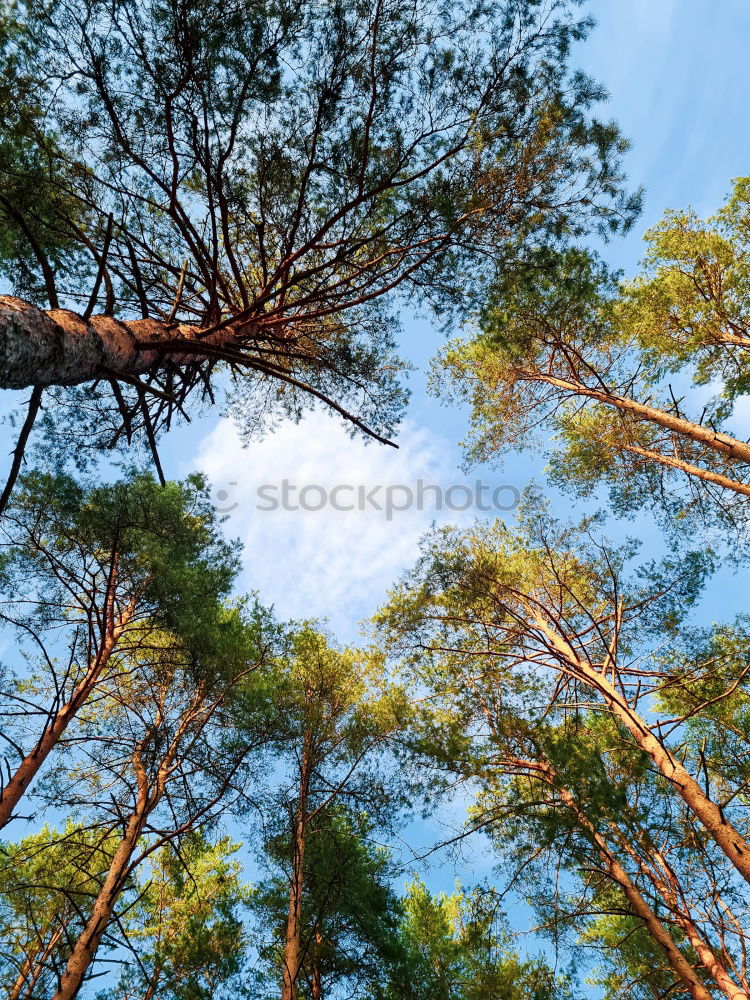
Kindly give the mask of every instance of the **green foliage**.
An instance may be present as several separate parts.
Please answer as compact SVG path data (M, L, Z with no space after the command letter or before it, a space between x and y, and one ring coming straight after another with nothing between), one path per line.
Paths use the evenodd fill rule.
M335 805L319 816L310 830L305 853L304 892L301 916L303 956L299 985L302 998L311 998L313 977L317 977L323 996L375 995L387 969L404 959L398 931L402 905L392 889L393 866L387 851L374 842L376 831L366 815ZM288 833L282 832L265 842L265 864L273 872L256 887L251 904L255 915L257 931L263 942L254 993L273 996L278 992L289 903L289 880L285 873L289 864L290 846Z
M137 902L125 917L127 939L138 960L129 964L116 987L100 995L101 1000L146 995L155 1000L205 1000L243 995L239 976L246 961L247 935L242 920L251 895L241 878L241 863L233 858L240 846L224 839L212 845L201 833L191 833L179 846L165 845L153 856L148 874L144 872Z
M628 996L642 1000L651 1000L655 994L675 990L674 977L664 966L663 956L638 919L617 911L622 909L622 900L615 891L608 895L605 887L597 900L602 913L590 920L580 934L581 955L590 952L590 961L594 967L585 980L589 985L599 989L608 1000Z
M388 678L383 657L378 652L336 647L328 636L310 622L289 630L287 648L270 666L265 675L274 686L273 702L278 715L276 729L280 752L286 753L301 745L307 732L311 737L317 766L348 769L348 763L362 758L369 748L373 749L404 726L409 714L409 706L405 690Z
M45 260L53 271L58 268L85 277L86 268L81 266L81 246L71 226L83 223L86 213L85 204L71 193L58 135L49 131L45 122L45 107L39 91L39 80L29 71L28 61L39 56L39 48L17 4L9 0L4 0L0 6L0 274L10 277L18 293L36 302L56 307L58 303L50 301L41 262Z
M750 178L736 179L729 199L715 215L703 221L693 210L667 212L661 222L647 232L643 275L623 285L621 301L617 303L614 319L624 338L633 338L644 352L644 357L657 375L686 369L698 385L720 384L721 414L730 414L735 400L749 391L743 345L750 331Z
M17 0L7 34L14 79L24 81L21 105L32 126L0 120L0 141L20 159L7 172L17 187L27 181L30 221L40 232L39 252L64 304L84 308L96 273L105 311L126 319L146 314L165 321L176 306L178 320L203 326L237 319L232 352L166 356L148 376L171 394L177 385L180 408L151 403L157 431L170 424L189 396L212 400L218 361L231 368L230 401L245 435L300 413L321 398L379 433L391 433L402 416L406 395L394 336L399 324L396 289L432 305L442 321L480 300L496 260L515 259L524 248L596 231L607 237L633 223L641 195L627 193L621 161L628 146L615 124L598 119L595 108L607 97L602 87L570 66L571 51L594 27L577 0L474 3L457 7L441 2L318 3L311 0L234 0L230 3L149 0L133 5L105 0ZM142 430L132 383L121 381L122 407L108 382L82 374L83 389L52 384L50 419L84 445L106 448ZM6 250L22 249L30 287L40 287L39 267L15 230ZM83 412L97 416L83 427Z
M646 506L661 512L670 528L685 534L696 524L743 532L746 524L747 458L712 437L730 431L734 403L748 392L746 354L750 347L748 225L750 182L739 179L725 207L705 222L692 211L670 212L646 234L647 249L642 274L629 282L614 274L591 252L575 247L543 249L499 271L476 316L476 335L449 344L434 367L433 390L470 403L473 423L467 445L467 461L497 459L512 450L540 447L549 455L552 482L581 495L590 495L601 482L607 484L615 511L623 514ZM686 427L669 423L672 418L709 430L709 440L693 436Z
M38 833L25 836L16 843L3 843L0 847L0 967L4 983L9 992L14 984L36 997L52 990L69 954L70 943L80 931L92 900L100 890L102 858L111 847L111 839L68 821L62 833L45 825Z
M466 832L484 831L495 848L504 879L538 915L540 928L561 948L570 949L612 1000L630 991L640 998L684 986L611 863L613 858L697 977L713 985L695 949L700 940L710 954L722 951L731 974L742 963L747 902L744 885L633 736L630 725L635 717L699 779L712 801L722 803L724 820L746 831L748 659L746 621L707 632L685 633L685 615L700 593L705 566L702 559L629 569L637 548L628 542L618 549L598 538L596 518L572 526L556 523L533 495L521 510L517 528L499 525L435 531L424 540L422 558L377 618L382 635L425 696L411 734L413 751L472 793ZM609 677L617 695L604 697Z
M573 995L567 977L559 975L541 958L522 959L512 946L512 939L495 893L486 889L477 889L468 894L459 889L452 895L433 896L420 880L415 880L408 888L403 904L404 914L400 934L405 957L387 985L379 987L373 995L380 1000L405 1000L410 997L420 1000L563 1000Z
M538 494L530 490L519 510L518 525L508 526L499 521L466 529L437 528L423 538L421 556L413 571L392 592L391 600L376 618L395 647L414 651L413 660L428 670L433 649L439 661L442 640L473 634L480 649L488 628L496 630L501 652L514 653L513 621L531 620L535 606L549 608L572 634L599 616L607 619L620 601L626 612L620 636L623 651L640 649L649 636L673 633L700 594L713 561L701 552L636 565L639 544L633 538L618 546L605 541L601 516L585 517L578 524L556 520ZM591 658L607 653L605 636L596 633L592 638ZM628 610L634 614L628 625Z
M249 623L257 614L249 604L245 610L225 604L238 567L238 548L222 538L205 482L197 476L161 487L148 475L135 475L110 485L82 484L67 476L32 472L23 478L3 523L3 588L6 594L44 593L34 612L39 624L54 621L66 606L76 608L72 621L87 613L85 602L104 592L111 573L116 573L120 607L132 600L140 623L167 630L198 658L212 661L214 667L251 658L252 634Z

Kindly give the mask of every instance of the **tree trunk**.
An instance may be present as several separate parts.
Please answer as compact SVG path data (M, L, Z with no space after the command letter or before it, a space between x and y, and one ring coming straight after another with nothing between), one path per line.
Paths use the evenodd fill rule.
M580 382L559 378L539 372L522 372L522 377L530 381L540 382L554 386L572 394L592 399L631 414L640 419L655 424L737 460L750 463L750 444L659 409L601 389L592 389Z
M642 874L650 880L672 913L675 923L682 929L701 962L728 1000L750 1000L750 996L747 991L736 984L721 961L717 957L706 938L690 916L689 909L681 898L678 879L671 866L661 853L651 848L650 852L660 869L664 872L663 877L646 865L624 836L619 836L620 843L638 867Z
M60 740L68 726L91 693L102 671L111 657L119 639L133 612L126 612L117 624L106 637L83 679L77 685L69 701L59 709L32 751L25 757L0 792L0 830L12 819L14 810L51 752Z
M8 995L7 1000L28 1000L32 998L34 989L43 971L46 962L63 935L63 928L59 927L53 932L44 948L35 952L32 956L28 956L24 962L14 985Z
M316 954L312 965L311 978L311 988L312 1000L322 1000L322 980L320 968L320 959L319 954ZM315 941L319 952L323 939L320 930L316 930Z
M122 321L110 316L95 315L87 321L73 311L62 309L42 310L20 298L0 294L0 388L17 389L29 386L76 385L106 376L128 380L147 373L152 367L170 356L170 347L161 350L149 349L149 345L173 344L178 341L217 347L237 342L237 330L229 326L203 337L198 338L199 326L176 325L152 319ZM172 348L171 358L182 365L190 354Z
M132 860L148 818L164 796L171 769L183 739L189 728L198 718L205 691L202 683L194 694L190 705L177 725L153 779L149 781L143 761L144 748L154 739L155 731L149 731L133 752L131 761L136 778L137 795L135 807L128 818L123 835L112 858L108 872L84 930L78 937L53 1000L74 1000L86 977L105 931L113 916L115 907L128 877ZM164 720L160 709L160 725ZM163 699L158 704L163 707Z
M141 787L135 809L128 820L124 834L114 854L105 880L94 904L91 914L84 930L78 937L68 961L53 1000L74 1000L84 982L105 931L112 918L117 901L126 881L129 865L135 851L148 816L156 804L154 799L149 797L147 787Z
M304 734L300 765L299 797L295 813L292 843L292 867L288 914L286 928L283 962L281 1000L297 1000L298 992L298 981L302 958L301 951L301 920L305 853L307 826L307 811L312 764L311 757L311 736L307 729Z
M541 772L543 779L557 792L566 808L572 812L601 857L612 880L619 885L633 912L643 923L650 936L662 951L670 967L694 1000L713 1000L710 993L700 981L695 970L677 946L671 935L632 880L604 838L582 811L570 791L560 786L553 768L547 763L519 762L531 771Z
M161 977L162 966L157 964L150 979L147 990L143 997L143 1000L153 1000Z
M600 671L578 658L568 643L534 614L535 622L572 672L589 687L599 692L616 718L620 720L641 750L649 756L660 772L670 783L740 874L750 883L750 843L725 817L721 808L709 798L695 779L663 743L655 737L650 727Z
M725 489L750 497L750 485L739 482L728 477L696 466L683 460L679 459L637 446L621 443L616 446L623 449L621 450L637 455L646 459L680 471Z

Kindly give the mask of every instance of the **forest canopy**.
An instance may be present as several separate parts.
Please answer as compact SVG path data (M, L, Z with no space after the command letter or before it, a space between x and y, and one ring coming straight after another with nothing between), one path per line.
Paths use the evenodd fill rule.
M720 574L746 572L750 447L742 432L750 341L750 178L738 177L715 214L671 207L646 231L643 264L628 278L609 258L642 209L640 190L624 174L629 143L605 113L606 90L576 65L594 25L584 0L351 0L0 0L0 385L14 432L0 507L0 995L22 1000L750 1000L750 652L750 624L741 583L731 596ZM467 466L542 452L548 465L512 517L434 524L385 598L368 588L368 622L345 643L301 601L288 619L252 588L261 555L235 537L203 473L172 479L158 452L174 424L231 413L241 442L274 430L313 407L333 412L359 441L393 446L410 397L401 322L417 315L448 335L432 362L432 392L464 407ZM336 613L324 580L274 531L274 573L282 557ZM387 517L381 547L395 546L400 526Z

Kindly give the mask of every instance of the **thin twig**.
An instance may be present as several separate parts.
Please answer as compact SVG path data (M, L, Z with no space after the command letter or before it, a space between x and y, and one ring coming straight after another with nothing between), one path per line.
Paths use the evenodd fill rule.
M33 389L30 399L26 418L20 432L17 444L13 454L13 459L7 481L0 499L0 514L5 510L19 473L23 459L25 448L39 410L44 388L38 386Z
M181 301L186 273L188 265L188 260L185 259L180 275L178 286L172 308L167 320L167 325L171 325L174 321L178 309Z
M141 392L149 393L167 402L177 405L178 401L175 396L153 386L143 382L136 377L123 374L105 366L100 365L97 370L111 381L122 381L137 388Z
M162 487L166 485L166 481L161 464L156 444L156 440L146 398L145 393L141 392L140 397L141 408L144 420L144 426L148 440L154 463L160 483Z
M85 321L89 319L97 302L99 291L106 266L106 262L112 235L113 223L113 216L111 212L108 217L107 227L103 246L95 282L91 294L88 304L82 316Z
M50 309L59 309L59 303L54 274L54 270L45 252L21 212L5 197L0 197L0 201L4 206L11 217L18 223L34 253L41 268L45 283L45 287Z

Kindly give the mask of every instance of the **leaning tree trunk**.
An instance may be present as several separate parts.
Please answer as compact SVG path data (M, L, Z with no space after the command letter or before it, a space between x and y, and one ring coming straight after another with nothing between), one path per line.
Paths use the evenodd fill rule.
M148 790L141 789L135 809L128 819L124 834L113 856L106 878L96 899L86 926L75 943L53 1000L74 1000L85 980L107 927L112 919L117 902L127 879L129 866L149 814L155 804L148 796Z
M638 456L666 467L678 470L703 481L737 493L744 496L750 497L750 485L738 481L718 473L698 467L684 460L634 445L618 442L617 446L624 451Z
M558 781L556 773L548 762L537 763L524 761L520 763L531 772L538 772L544 781L558 793L563 804L576 818L587 838L598 853L611 879L620 887L634 915L640 920L654 942L658 946L672 970L693 1000L712 1000L711 994L699 978L695 970L678 947L672 935L635 884L605 839L581 809L572 793Z
M201 350L227 346L239 340L236 327L228 326L204 336L197 326L171 324L152 319L122 321L111 316L96 315L87 320L77 313L63 309L43 310L20 298L2 295L0 299L0 388L13 389L81 384L101 378L131 380L145 374L168 358L183 364ZM247 333L248 323L242 332Z
M88 699L111 656L132 614L131 607L112 625L97 654L91 662L85 675L76 686L70 698L56 713L31 752L25 756L17 768L4 785L0 794L0 830L9 823L19 802L27 791L49 755L59 742L77 713Z
M673 921L684 933L687 940L697 955L702 965L714 980L720 990L728 1000L750 1000L747 990L735 983L724 964L717 956L709 942L699 927L694 922L680 890L677 876L668 861L660 852L649 845L654 867L646 865L625 836L620 836L619 841L621 846L631 858L643 876L648 878L667 906ZM663 877L658 874L659 870L663 872Z
M529 381L535 381L553 386L573 395L590 399L629 414L639 420L656 425L690 440L706 446L723 455L750 464L750 444L686 419L651 406L603 389L595 389L573 379L564 379L538 372L523 372L521 376Z
M652 761L658 770L671 785L710 835L716 844L746 881L750 884L750 842L726 817L721 807L714 802L676 756L654 734L652 729L615 686L605 677L603 672L577 657L571 646L537 617L535 623L567 668L589 688L599 692L615 718L619 720L630 734L634 742Z
M61 925L51 935L44 948L39 948L25 960L14 985L7 996L7 1000L33 1000L35 988L45 968L47 961L62 938L64 929Z

